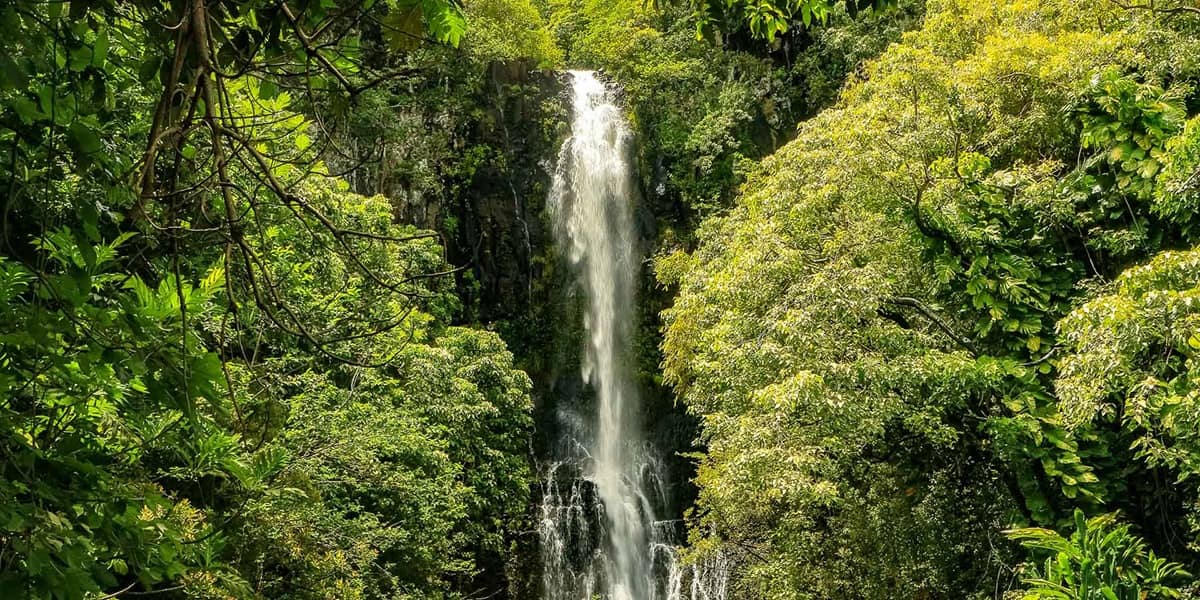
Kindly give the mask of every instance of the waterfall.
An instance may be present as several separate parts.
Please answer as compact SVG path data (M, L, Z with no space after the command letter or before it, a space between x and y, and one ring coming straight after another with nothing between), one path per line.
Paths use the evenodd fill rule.
M679 541L682 524L677 520L658 521L655 515L669 506L664 466L655 448L642 435L637 389L631 372L632 334L636 318L635 289L640 270L633 210L635 200L634 175L630 161L632 133L607 87L592 72L571 71L572 112L571 135L561 148L549 200L558 246L568 260L584 298L583 323L585 334L581 377L595 395L586 415L580 407L564 406L559 410L561 433L555 459L545 467L539 529L544 595L547 600L591 600L597 596L611 600L724 600L725 563L681 566L674 544Z

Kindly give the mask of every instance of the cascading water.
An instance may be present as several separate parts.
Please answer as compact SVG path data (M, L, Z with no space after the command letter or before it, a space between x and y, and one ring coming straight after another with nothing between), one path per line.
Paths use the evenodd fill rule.
M559 412L561 433L553 461L545 469L539 531L545 600L591 600L597 596L611 600L724 600L726 566L722 560L685 568L680 566L674 545L680 529L678 520L656 521L656 515L669 506L662 462L640 431L638 400L629 361L637 279L640 269L633 215L634 179L629 157L632 136L620 110L603 83L592 72L572 71L572 133L561 149L549 201L559 246L570 262L585 298L583 324L586 337L581 376L594 393L594 405L586 416L577 407L565 406Z

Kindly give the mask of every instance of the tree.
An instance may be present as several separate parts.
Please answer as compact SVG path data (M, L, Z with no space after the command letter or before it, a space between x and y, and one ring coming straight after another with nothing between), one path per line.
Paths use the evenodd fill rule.
M456 45L463 32L462 8L449 2L193 2L13 2L0 9L7 32L0 44L0 143L8 152L0 177L5 199L0 266L0 474L0 590L23 597L82 598L146 591L201 597L249 597L272 592L293 597L367 594L451 595L468 581L476 559L498 552L527 488L528 382L494 334L446 328L455 304L436 234L393 224L389 202L349 194L322 163L332 138L301 111L338 102L348 108L361 96L407 71L403 66L379 70L361 59L362 35ZM450 439L458 426L472 428L470 442ZM361 449L346 443L356 432L350 424L364 428Z
M1165 557L1183 560L1179 521L1196 490L1162 483L1175 474L1138 459L1140 435L1102 418L1076 420L1061 376L1101 344L1075 346L1071 336L1097 341L1120 334L1126 361L1141 366L1160 349L1175 362L1152 367L1178 378L1185 358L1177 336L1140 354L1150 330L1131 325L1128 336L1101 319L1086 325L1071 312L1100 296L1104 279L1167 248L1193 245L1191 213L1165 208L1189 201L1190 143L1185 141L1189 82L1198 76L1162 51L1164 39L1188 48L1195 43L1191 20L1145 20L1119 7L1069 1L1037 6L995 2L950 2L931 5L921 29L891 46L843 91L840 104L801 124L797 137L752 171L734 208L700 226L695 252L666 254L656 262L660 281L680 289L673 306L665 312L664 373L684 403L703 422L696 533L740 560L740 593L767 598L987 597L1006 584L997 563L1013 562L1018 549L997 539L1012 524L1066 526L1077 508L1088 514L1118 508ZM1102 357L1070 380L1082 391L1124 374ZM1089 402L1114 402L1108 387ZM1121 52L1135 46L1139 57L1126 63Z

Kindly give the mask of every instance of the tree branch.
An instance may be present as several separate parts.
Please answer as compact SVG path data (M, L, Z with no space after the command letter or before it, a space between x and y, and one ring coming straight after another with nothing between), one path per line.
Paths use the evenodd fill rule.
M1184 14L1189 14L1200 15L1200 7L1189 6L1185 5L1161 8L1156 6L1152 0L1146 4L1128 4L1115 0L1109 0L1116 6L1125 10L1145 10L1157 14L1171 15Z
M932 309L917 299L909 297L888 297L883 300L885 303L912 308L919 312L949 336L954 342L975 356L979 355L971 339L958 333L941 319Z

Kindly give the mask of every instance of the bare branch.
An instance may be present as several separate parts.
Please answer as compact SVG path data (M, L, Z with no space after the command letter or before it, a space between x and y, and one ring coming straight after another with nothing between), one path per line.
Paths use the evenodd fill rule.
M929 307L917 299L909 297L889 297L884 299L884 302L895 305L909 307L915 309L932 322L940 329L944 332L956 343L968 351L973 355L977 355L978 353L972 341L968 337L961 335L948 325Z

